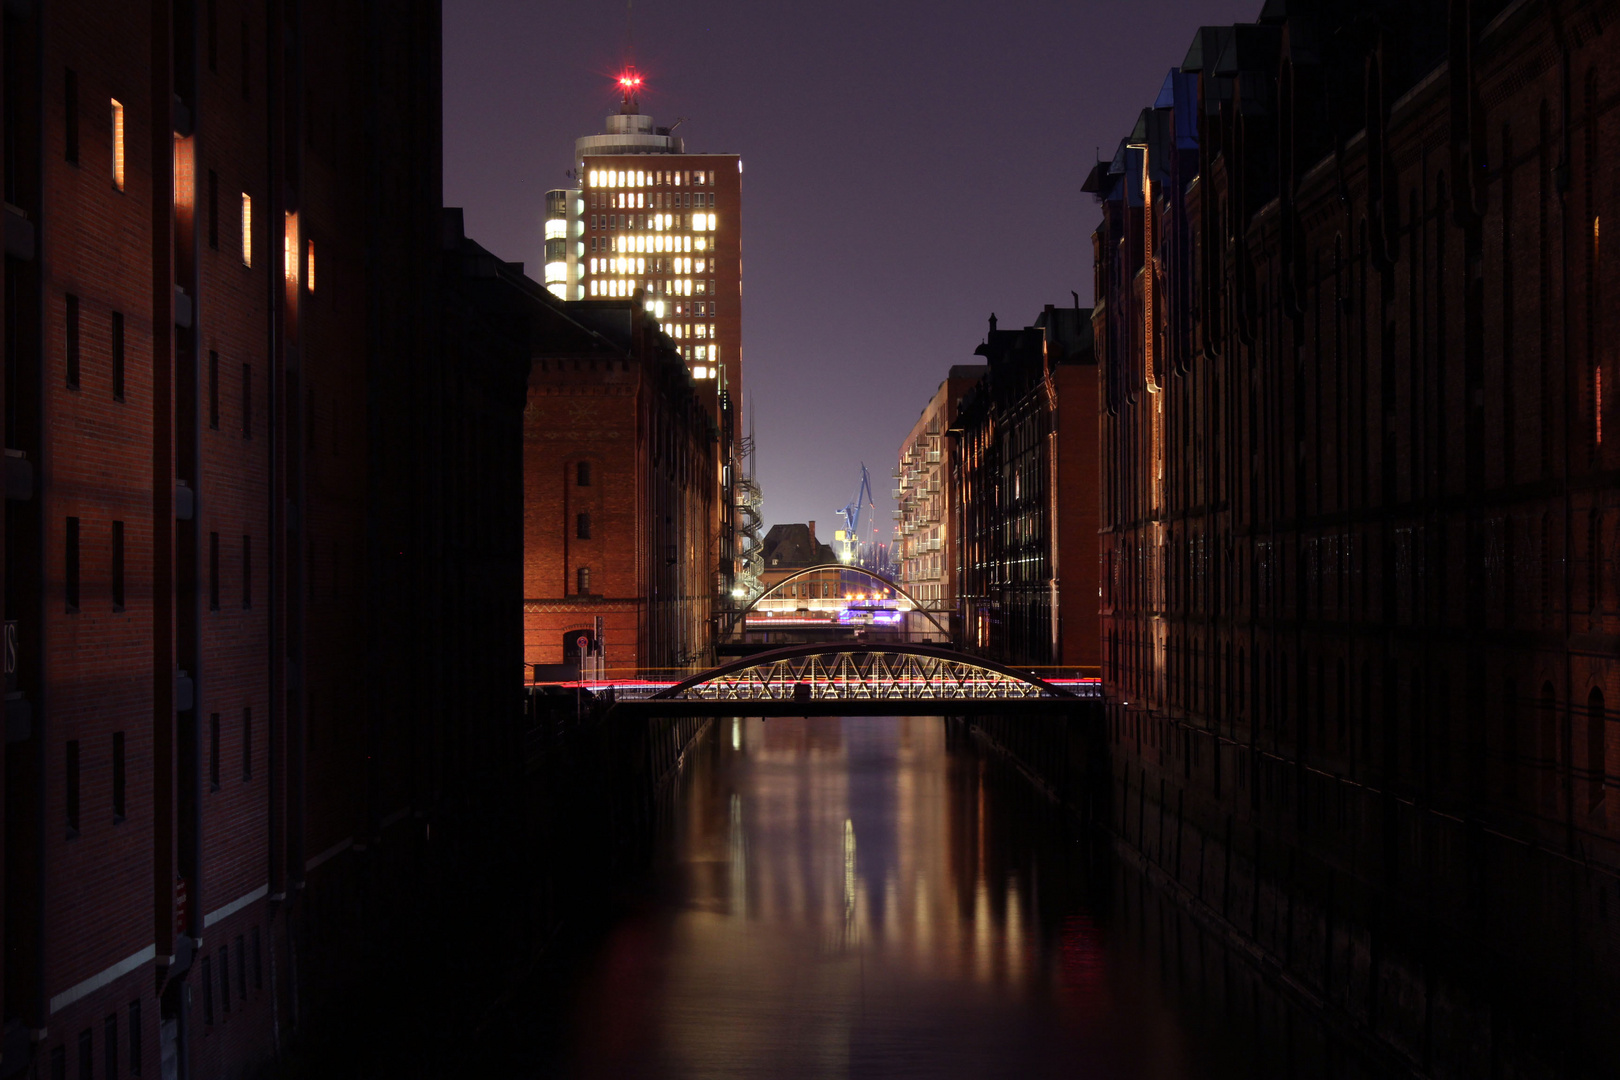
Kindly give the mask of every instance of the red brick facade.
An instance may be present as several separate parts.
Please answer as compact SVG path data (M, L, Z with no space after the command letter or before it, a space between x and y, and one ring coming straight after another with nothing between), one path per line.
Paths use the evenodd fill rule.
M556 302L550 329L532 364L524 424L525 660L528 665L578 665L577 639L586 636L591 653L598 651L597 620L602 620L601 652L610 675L627 678L647 669L684 669L712 659L710 615L719 565L716 499L721 487L709 381L692 379L680 354L634 301Z
M1613 436L1615 275L1601 272L1600 218L1614 216L1620 61L1613 4L1469 3L1403 5L1322 4L1313 21L1292 15L1197 31L1187 61L1087 185L1103 202L1095 239L1097 344L1102 370L1104 667L1122 832L1224 919L1261 942L1310 992L1438 1074L1482 1074L1481 1046L1605 1075L1620 1065L1612 1017L1620 994L1620 730L1612 720L1620 684L1614 532L1620 522L1620 451ZM1492 1025L1508 1014L1532 1017L1515 1033Z
M516 445L522 381L442 360L438 335L438 4L410 2L373 17L354 5L295 5L272 0L118 3L58 0L6 6L5 609L8 637L0 1073L112 1075L163 1075L160 1058L182 1056L194 1075L238 1074L266 1058L349 954L338 934L363 871L356 852L405 840L465 773L498 708L517 715L517 697L484 691L490 668L516 669L517 581L517 505Z

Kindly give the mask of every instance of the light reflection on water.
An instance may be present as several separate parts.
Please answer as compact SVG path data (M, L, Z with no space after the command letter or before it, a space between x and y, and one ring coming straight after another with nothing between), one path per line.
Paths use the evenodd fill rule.
M938 717L723 721L692 755L650 901L613 929L574 1003L572 1073L592 1077L1205 1076L1218 1071L1162 994L1157 977L1123 958L1108 929L1106 886L1088 888L1080 845L972 754L949 749Z

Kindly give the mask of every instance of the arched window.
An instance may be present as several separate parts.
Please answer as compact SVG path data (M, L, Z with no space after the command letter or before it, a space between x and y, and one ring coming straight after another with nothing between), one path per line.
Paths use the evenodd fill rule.
M591 539L591 521L589 512L583 512L576 515L576 538L581 539Z
M1551 682L1545 682L1541 688L1537 720L1537 765L1541 802L1544 809L1551 810L1556 807L1557 779L1557 715L1555 691Z
M580 487L589 487L592 483L592 479L591 462L581 461L576 464L576 485Z
M587 567L579 567L576 571L576 590L579 595L588 595L590 592L590 569Z
M1605 796L1606 762L1606 716L1604 696L1600 688L1594 687L1589 694L1587 706L1587 762L1589 805L1594 812L1601 807Z

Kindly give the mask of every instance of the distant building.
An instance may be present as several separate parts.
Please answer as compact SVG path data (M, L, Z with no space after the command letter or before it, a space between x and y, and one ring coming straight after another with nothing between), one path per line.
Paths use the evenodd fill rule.
M950 470L946 434L962 399L989 369L983 365L957 365L952 366L903 442L895 475L896 518L895 537L898 552L899 584L923 606L934 612L956 614L958 544L954 543L956 487Z
M674 347L640 306L630 300L557 301L547 294L539 298L540 314L524 424L524 648L526 664L544 669L578 664L581 637L589 653L602 656L607 674L629 675L644 669L683 669L712 660L710 619L718 569L716 429L702 395Z
M988 360L988 371L962 400L951 426L950 464L955 500L960 641L967 647L1010 664L1086 669L1099 664L1097 625L1097 372L1092 346L1091 309L1047 307L1034 325L1021 330L999 330L992 315L987 340L977 351Z
M815 566L836 565L840 562L833 548L817 539L815 521L804 524L780 524L771 526L764 540L761 579L767 592L800 571ZM835 598L842 595L844 583L843 571L831 569L807 576L785 586L782 591L773 595L773 599L812 598Z
M673 342L718 419L718 394L728 390L733 403L742 400L740 156L686 153L684 141L639 111L640 76L628 71L620 76L621 110L606 119L603 133L578 138L574 150L575 189L548 192L546 216L547 286L564 299L638 298Z

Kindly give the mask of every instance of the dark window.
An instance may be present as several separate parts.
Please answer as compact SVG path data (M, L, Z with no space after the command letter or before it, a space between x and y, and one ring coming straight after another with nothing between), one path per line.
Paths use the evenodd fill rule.
M65 319L65 339L66 387L76 391L80 386L80 303L77 295L69 294L66 296Z
M80 605L80 518L69 516L66 520L65 541L65 563L64 570L65 600L68 613L78 613Z
M209 610L214 611L219 611L219 534L212 531L209 535Z
M52 1047L50 1054L50 1074L51 1080L66 1080L66 1051L64 1046Z
M252 439L252 378L251 365L245 363L242 367L241 394L241 426L242 438Z
M242 538L242 554L241 558L242 578L242 609L252 609L252 569L251 536L244 534Z
M200 978L202 995L203 1019L205 1025L212 1025L214 1021L213 978L211 958L205 955L201 961L201 974Z
M218 791L220 787L220 718L218 712L210 715L209 734L209 782L211 791Z
M251 937L253 961L253 987L255 991L262 990L262 957L260 945L261 941L259 927L255 926L251 932Z
M115 823L123 821L126 816L126 766L125 733L120 731L113 733L112 752L113 792L113 810Z
M122 312L114 312L112 316L112 395L114 400L121 402L125 400L124 372L125 368L125 341L124 318Z
M251 708L244 708L242 714L241 730L242 750L242 781L252 781L252 721Z
M78 1072L79 1080L94 1080L93 1037L92 1030L87 1028L80 1033L78 1039Z
M111 569L113 610L119 613L125 609L126 596L125 581L125 522L115 520L112 524L112 564Z
M238 998L245 1001L247 994L247 976L245 943L243 935L239 934L235 938L236 956L236 971Z
M577 593L581 595L587 595L590 591L590 570L586 567L579 567L576 572Z
M140 1000L130 1002L128 1009L129 1072L131 1076L140 1076L142 1071L142 1050L141 1007Z
M1595 810L1601 805L1605 796L1606 763L1606 742L1605 737L1606 717L1605 700L1601 689L1593 687L1588 700L1588 758L1589 796L1590 807Z
M209 417L209 425L212 430L219 430L219 360L217 351L210 350L209 354L208 371Z
M65 72L64 87L65 122L65 160L75 165L79 163L79 109L77 76L74 70L68 68Z
M206 44L208 68L210 72L218 72L218 37L217 0L207 0L206 9Z
M589 513L581 513L577 515L576 526L576 536L580 539L589 539L591 536L591 526Z
M591 464L588 462L577 462L576 471L576 482L577 486L586 487L591 486L592 481L591 474Z
M118 1019L115 1013L104 1018L104 1080L116 1080L119 1073L118 1032Z
M219 233L218 226L218 180L217 173L211 168L208 172L207 206L208 220L208 242L210 249L217 250Z
M228 943L219 950L218 956L220 971L220 982L221 1002L225 1013L230 1013L232 1008L232 998L230 980L230 952Z
M80 829L80 765L79 742L75 740L68 740L65 749L65 783L66 824L70 840L78 836Z

